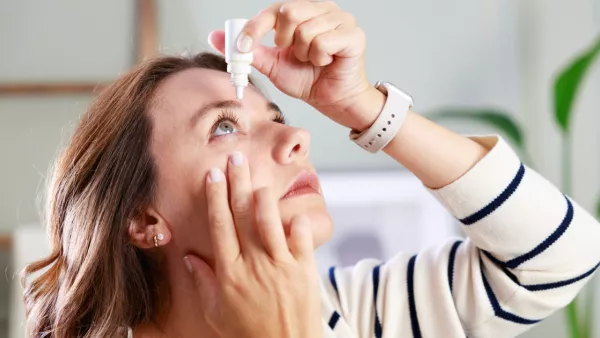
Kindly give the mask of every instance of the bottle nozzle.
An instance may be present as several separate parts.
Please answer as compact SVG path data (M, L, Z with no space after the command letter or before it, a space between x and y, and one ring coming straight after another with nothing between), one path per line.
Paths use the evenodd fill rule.
M244 87L242 86L235 86L236 97L238 100L242 100L243 99L243 95Z

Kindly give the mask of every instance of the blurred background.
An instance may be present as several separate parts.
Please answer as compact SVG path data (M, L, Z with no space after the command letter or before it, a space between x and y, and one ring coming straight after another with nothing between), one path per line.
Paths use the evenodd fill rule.
M522 154L525 161L572 196L592 213L600 212L600 61L595 63L600 49L600 0L369 0L338 0L339 5L354 14L367 35L369 79L391 81L415 97L415 110L461 133L500 133ZM100 86L110 82L140 60L156 54L179 54L208 50L206 35L232 17L251 17L272 1L131 0L67 1L0 0L0 269L0 337L23 338L23 316L17 272L24 264L42 256L47 249L40 219L39 199L43 194L49 167ZM321 270L332 264L351 264L363 257L388 258L399 250L416 251L452 236L463 236L452 218L427 194L413 176L382 155L370 155L346 139L348 131L326 119L301 102L284 96L258 75L271 98L280 105L293 124L308 129L312 135L311 156L323 180L324 191L338 230L332 242L318 252ZM562 310L527 333L522 337L571 337L566 314ZM578 305L588 313L588 322L600 321L600 311L591 312L600 301L595 291L599 282L595 279L578 300ZM369 197L367 204L356 196L357 188ZM593 333L576 338L600 337L600 326Z

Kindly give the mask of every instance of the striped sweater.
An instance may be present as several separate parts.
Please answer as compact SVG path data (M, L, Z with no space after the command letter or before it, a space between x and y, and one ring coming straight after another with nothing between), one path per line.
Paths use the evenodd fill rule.
M370 259L364 260L351 267L332 267L322 281L324 337L435 337L515 337L569 303L594 273L600 260L600 226L593 217L536 172L523 165L508 144L499 137L472 138L489 150L485 157L457 181L431 192L460 222L467 236L465 240L453 239L438 247L429 248L415 255L402 253L385 262Z

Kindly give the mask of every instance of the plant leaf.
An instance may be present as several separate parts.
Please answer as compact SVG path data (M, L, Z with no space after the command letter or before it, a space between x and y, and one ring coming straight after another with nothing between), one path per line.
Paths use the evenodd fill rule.
M429 119L437 121L444 120L464 120L482 123L486 124L496 129L509 139L522 150L524 150L524 138L523 133L518 123L510 117L507 113L497 110L486 108L451 108L447 109L442 109L426 115Z
M555 118L563 133L568 133L570 124L570 118L573 106L581 84L588 70L600 52L600 37L589 49L573 59L573 61L560 72L554 84L554 108Z

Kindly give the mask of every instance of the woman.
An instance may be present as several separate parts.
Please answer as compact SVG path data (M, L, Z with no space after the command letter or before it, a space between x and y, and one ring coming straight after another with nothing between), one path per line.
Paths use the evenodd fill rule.
M313 168L308 160L309 134L285 124L280 110L251 85L242 101L236 101L222 57L203 53L192 59L172 57L149 60L122 77L100 95L83 118L57 164L49 195L48 216L52 255L27 267L25 277L40 272L26 287L29 335L36 337L100 337L119 336L154 337L509 337L515 336L570 302L592 275L600 258L600 226L588 213L528 167L524 167L501 137L464 138L410 111L395 110L387 124L400 128L396 133L373 137L390 140L382 150L414 173L463 225L469 237L465 242L454 240L416 255L399 254L389 262L363 261L353 267L331 270L319 283L312 251L330 238L332 228ZM408 98L370 86L365 73L365 36L352 17L332 2L295 1L274 4L249 21L237 44L241 51L254 50L254 67L266 76L284 93L303 100L339 124L359 132L371 131L381 120L393 100L407 102ZM276 48L261 47L257 41L274 28ZM223 53L223 31L212 32L210 44ZM377 138L362 144L384 145Z

